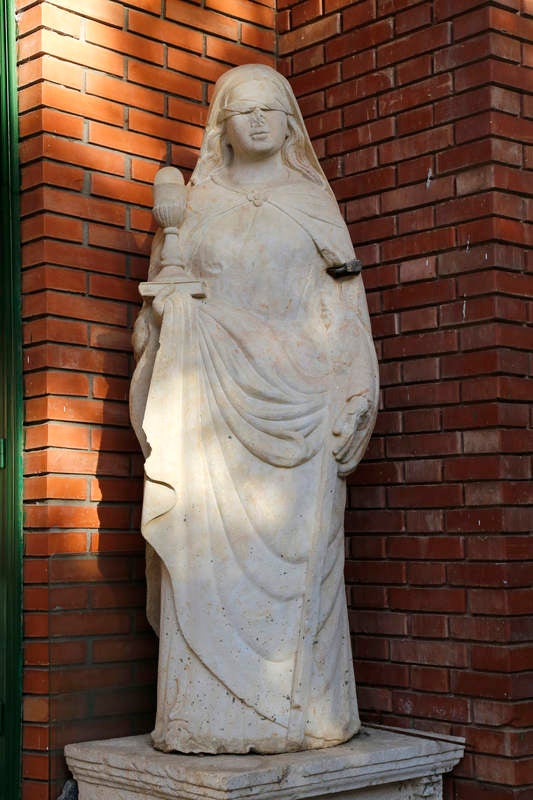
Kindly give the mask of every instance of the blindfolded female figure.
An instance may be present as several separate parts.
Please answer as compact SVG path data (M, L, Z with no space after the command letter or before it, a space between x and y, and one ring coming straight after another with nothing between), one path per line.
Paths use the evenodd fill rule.
M343 579L345 480L363 455L374 422L377 405L377 369L363 287L347 229L315 155L290 85L271 68L248 64L225 73L215 87L200 157L186 192L185 211L177 239L177 266L169 269L162 262L163 230L154 239L149 280L169 280L142 309L134 337L138 363L131 391L132 420L147 459L142 531L149 544L149 611L155 616L154 596L159 600L160 644L157 717L153 740L157 749L190 752L282 752L335 745L350 738L359 728ZM203 282L206 297L191 296L183 282L171 283L182 267L190 280Z

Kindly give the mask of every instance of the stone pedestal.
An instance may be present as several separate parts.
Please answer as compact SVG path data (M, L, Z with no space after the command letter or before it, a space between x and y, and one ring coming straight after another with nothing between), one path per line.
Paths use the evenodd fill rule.
M308 797L347 800L442 800L442 774L451 770L464 753L463 739L368 725L349 742L332 748L277 755L224 755L210 756L167 754L154 750L148 735L67 745L65 752L68 764L78 782L80 800L249 800L301 800Z

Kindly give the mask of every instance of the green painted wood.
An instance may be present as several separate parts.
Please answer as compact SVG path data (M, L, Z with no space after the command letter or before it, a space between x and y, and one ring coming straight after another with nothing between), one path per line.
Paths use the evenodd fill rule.
M0 800L18 800L20 796L22 665L22 613L21 609L22 563L22 372L20 274L18 130L17 112L15 7L13 0L0 0L0 271L0 436L3 440L3 464L0 468L0 694L2 721L0 732Z

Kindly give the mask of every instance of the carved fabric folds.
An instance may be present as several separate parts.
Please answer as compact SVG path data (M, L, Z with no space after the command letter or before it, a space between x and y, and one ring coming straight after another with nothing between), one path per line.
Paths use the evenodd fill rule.
M132 406L149 444L141 530L162 561L158 714L153 739L158 749L191 752L275 752L334 745L351 737L359 728L343 578L345 485L333 454L332 426L350 395L366 394L375 414L377 378L361 278L337 284L325 272L326 266L354 258L349 236L330 193L303 180L247 196L226 186L215 177L191 189L179 243L186 270L207 282L207 300L200 301L175 290L164 301L160 331L151 317L152 339L141 358L132 385ZM358 460L372 429L373 417L358 438L353 457ZM156 273L160 238L156 237L151 267ZM311 587L316 609L305 608ZM314 618L314 630L305 630L303 619ZM140 399L148 376L149 393ZM308 586L313 557L313 587Z

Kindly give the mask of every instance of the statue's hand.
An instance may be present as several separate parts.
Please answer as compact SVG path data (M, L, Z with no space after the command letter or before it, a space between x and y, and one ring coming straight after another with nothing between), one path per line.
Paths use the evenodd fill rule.
M154 316L158 324L161 324L167 299L171 296L175 289L175 286L171 284L163 284L162 287L154 298L152 305Z
M132 337L132 342L135 359L138 361L142 355L148 344L150 335L150 326L148 318L149 311L149 307L143 307L140 312L135 322Z
M345 406L335 421L332 432L336 439L333 450L336 460L342 463L346 463L352 459L360 442L360 432L366 428L370 417L371 407L366 397L359 395L355 395L347 399Z

